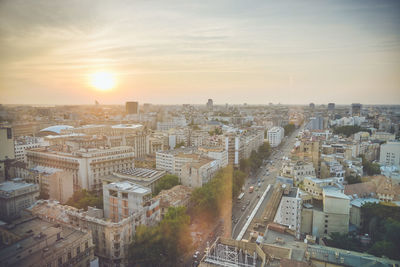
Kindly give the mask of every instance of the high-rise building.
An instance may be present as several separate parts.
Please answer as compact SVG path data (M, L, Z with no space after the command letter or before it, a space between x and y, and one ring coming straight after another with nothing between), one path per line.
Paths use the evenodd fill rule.
M213 110L213 100L212 99L208 99L208 101L206 105L207 105L207 109L209 110Z
M386 144L382 144L380 148L380 164L383 165L391 166L395 166L399 167L400 165L400 142L387 142Z
M126 102L126 113L129 114L138 114L139 112L139 103L137 102Z
M315 104L314 103L310 103L309 106L312 110L313 109L315 108Z
M335 103L328 103L328 111L333 111L335 108Z
M351 115L354 116L359 116L361 115L361 111L362 105L359 103L352 103L351 106Z
M15 157L13 132L11 127L1 127L0 130L0 181L4 181L6 177L6 170L5 164L7 160L14 159Z
M281 127L273 127L273 128L269 130L267 134L268 142L270 143L271 147L277 147L281 142L284 137L284 129Z

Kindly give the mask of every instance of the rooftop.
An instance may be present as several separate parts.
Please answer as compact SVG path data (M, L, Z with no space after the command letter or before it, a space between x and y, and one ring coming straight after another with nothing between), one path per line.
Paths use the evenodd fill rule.
M6 182L0 183L0 191L7 192L13 192L13 191L25 188L28 188L34 186L36 185L34 184L22 182L21 183L19 182L17 183L12 181L8 181Z
M65 125L54 125L56 126L51 126L43 129L39 131L42 132L53 132L57 134L60 134L62 130L75 128L73 126Z
M148 188L129 182L125 181L126 182L114 182L107 185L106 186L107 189L113 189L121 191L125 191L138 194L147 194L151 193L151 190Z

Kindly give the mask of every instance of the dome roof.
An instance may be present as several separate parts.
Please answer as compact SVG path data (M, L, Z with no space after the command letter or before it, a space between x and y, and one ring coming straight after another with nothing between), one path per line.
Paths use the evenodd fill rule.
M57 125L53 126L50 126L39 131L42 132L51 132L55 134L59 134L62 132L60 131L66 129L70 129L74 128L73 126L65 125Z

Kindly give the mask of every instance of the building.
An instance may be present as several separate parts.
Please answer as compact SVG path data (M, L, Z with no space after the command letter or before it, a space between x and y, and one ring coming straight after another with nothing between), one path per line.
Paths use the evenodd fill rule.
M398 265L398 261L391 260L383 257L376 257L372 255L365 253L358 252L345 250L327 246L313 245L308 245L305 254L305 259L310 262L311 266L315 266L319 267L326 266L334 267L347 266L357 267L362 266L375 266L377 267L394 266Z
M335 103L328 103L328 111L332 112L333 111L335 110Z
M361 207L365 204L368 203L379 203L379 200L374 198L355 198L350 201L350 205L351 205L349 213L350 219L349 217L350 224L354 225L358 228L362 228L363 226Z
M181 148L172 150L164 151L160 151L156 153L156 168L159 170L164 170L172 174L178 175L181 179L183 166L188 163L197 163L204 159L214 161L213 167L220 168L224 167L225 159L224 152L213 151L216 153L209 153L212 151L199 150L195 147L188 147L186 148Z
M305 127L306 129L313 130L323 130L325 128L324 125L324 118L319 116L317 117L311 117L310 120Z
M161 219L162 218L163 219L165 214L168 212L168 208L171 207L177 207L182 206L188 208L190 203L190 199L192 192L193 189L189 187L182 185L177 185L170 189L166 190L162 190L155 198L160 200Z
M32 205L36 200L39 195L39 185L35 184L27 183L23 182L18 179L13 179L17 182L11 181L4 182L0 184L0 219L3 220L10 221L20 216L20 212L24 209Z
M303 204L301 231L307 234L311 234L316 237L325 237L334 232L337 232L343 234L348 233L349 228L350 208L350 197L342 193L340 189L332 186L325 186L322 191L322 207L319 201L313 201L313 204L307 203Z
M70 152L65 152L58 150L54 150L51 148L40 148L29 150L27 152L27 157L28 167L31 168L38 166L50 167L64 170L72 173L73 179L74 192L81 189L93 190L100 191L102 188L102 182L101 178L111 174L114 172L135 167L134 166L134 153L132 147L124 146L118 147L100 149L86 149Z
M3 181L7 178L6 169L6 160L10 160L15 158L14 145L14 141L12 128L8 127L0 127L0 178L0 182Z
M391 133L383 132L376 132L371 136L371 140L379 140L377 141L383 142L394 141L396 135Z
M128 168L130 169L125 169L114 173L110 176L105 177L103 180L110 182L124 181L128 181L142 186L151 189L151 192L154 192L157 185L159 181L167 172L163 170L159 170L144 168Z
M352 103L351 106L351 116L361 116L361 112L362 106L360 103Z
M42 137L50 135L61 135L64 130L69 130L74 128L73 126L67 125L53 125L40 130L37 135L37 136Z
M206 105L208 110L212 111L213 109L213 100L212 99L208 99L208 101Z
M272 129L268 130L267 134L267 138L269 143L271 146L272 147L277 147L281 142L284 137L284 129L281 127L273 127Z
M226 150L222 147L206 146L201 146L203 147L198 147L198 151L210 158L215 159L220 161L220 164L221 168L226 167L228 164L228 151Z
M14 148L15 152L15 159L21 161L26 162L26 153L25 151L32 148L39 148L37 147L48 145L48 142L45 142L43 138L37 137L25 136L27 137L21 137L16 140L15 139L15 144Z
M140 212L147 206L146 212L147 212L146 224L153 224L160 220L159 201L152 199L151 191L150 189L130 182L125 181L123 182L116 182L103 185L104 214L105 218L110 219L114 222L119 222L124 219L129 217L134 214Z
M144 206L141 210L118 222L114 222L103 217L103 211L89 207L87 211L79 210L73 207L60 205L58 202L49 200L39 200L30 209L33 214L47 221L88 230L92 233L93 241L95 245L95 254L99 259L99 267L125 267L129 266L128 262L129 254L129 246L133 240L136 230L139 225L146 225L148 216L151 216L148 212L152 206Z
M296 186L304 180L304 177L316 177L315 170L313 164L309 162L298 161L294 162L293 161L289 161L284 163L282 167L280 175L284 177L292 178L293 180L293 184Z
M301 221L301 214L302 200L299 195L300 191L296 188L291 188L288 193L284 193L282 197L275 217L273 222L287 226L296 233L296 238L300 239ZM285 184L281 186L287 186Z
M73 226L62 226L56 223L51 222L32 216L13 221L12 224L0 226L0 236L2 245L7 245L0 249L0 266L41 266L45 267L52 266L89 266L94 260L94 247L91 234L88 230L74 228Z
M63 204L67 202L71 198L73 194L73 177L72 173L61 169L39 166L37 166L29 170L34 177L27 178L40 185L40 190L43 196L47 196L49 199L56 200Z
M208 158L203 157L199 157L192 161L182 165L180 175L179 175L181 183L186 186L194 188L201 187L212 179L216 173L220 169L219 161Z
M125 109L126 107L126 114L138 114L139 112L139 103L137 102L126 102Z
M334 186L339 189L342 193L344 192L344 188L342 184L345 178L341 177L336 177L324 179L320 179L311 177L305 177L303 182L304 190L305 192L309 194L315 199L322 200L323 198L323 191L324 187L333 186Z
M380 160L379 162L381 165L392 166L400 167L400 142L387 142L386 144L382 144L380 148Z
M309 106L310 109L314 109L315 108L315 104L314 103L310 103Z

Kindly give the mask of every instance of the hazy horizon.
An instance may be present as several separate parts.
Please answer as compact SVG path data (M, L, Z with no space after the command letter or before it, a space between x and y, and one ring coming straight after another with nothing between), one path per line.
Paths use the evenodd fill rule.
M121 105L131 100L141 103L166 104L205 104L208 98L212 98L216 104L266 104L270 102L286 104L326 104L330 102L345 104L355 103L385 105L400 103L400 2L392 0L378 1L286 1L282 2L258 1L247 2L235 1L203 1L199 2L177 1L32 1L6 0L0 2L0 103L6 104L51 105L71 105L92 104L96 99L102 104ZM107 92L93 88L89 81L90 75L100 71L111 73L115 79L115 86Z

